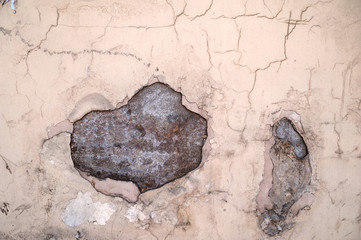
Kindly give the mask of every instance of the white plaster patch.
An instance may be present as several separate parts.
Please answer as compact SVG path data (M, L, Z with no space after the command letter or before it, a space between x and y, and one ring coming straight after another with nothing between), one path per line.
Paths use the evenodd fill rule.
M66 208L62 214L61 218L65 224L71 227L79 226L87 221L91 222L95 224L104 225L109 220L111 216L115 211L115 206L111 203L105 203L103 204L99 202L94 203L91 198L91 193L87 192L83 194L82 192L78 192L77 198L71 200Z
M95 202L97 203L94 203L95 210L93 214L88 220L89 221L99 225L105 225L108 220L109 220L111 216L115 211L114 205L110 203L105 203L103 204L99 202Z

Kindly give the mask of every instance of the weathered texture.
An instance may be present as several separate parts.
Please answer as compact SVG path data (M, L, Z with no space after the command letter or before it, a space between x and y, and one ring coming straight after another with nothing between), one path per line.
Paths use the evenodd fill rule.
M289 228L293 225L287 219L287 214L292 206L302 195L310 183L311 177L311 169L309 160L307 147L302 137L297 131L290 120L286 118L283 118L273 125L273 135L275 143L271 148L270 155L273 165L273 182L272 187L269 192L269 196L273 204L272 209L266 211L261 215L260 223L262 230L269 235L273 236L280 233L284 230Z
M100 179L110 178L116 180L136 182L141 192L156 188L185 175L200 164L202 156L202 148L207 136L207 122L203 117L186 109L181 103L181 94L173 90L165 84L155 83L139 91L126 105L111 111L94 111L87 114L80 120L74 123L74 131L71 138L71 152L74 166L78 169Z
M361 61L361 0L264 1L236 0L227 1L197 0L166 0L29 1L19 0L17 14L13 15L9 3L0 8L0 208L3 202L9 203L7 216L0 212L0 239L24 239L28 240L59 239L115 239L184 240L255 239L284 240L335 239L350 240L361 239L360 223L361 215ZM111 110L127 96L132 97L152 76L176 90L181 89L183 105L199 114L183 102L185 98L207 114L208 136L204 146L201 165L186 176L140 195L137 204L130 204L126 201L99 193L74 168L70 152L70 133L59 134L48 140L46 128L54 124L50 135L67 129L55 124L67 119L73 123L92 110ZM311 208L298 214L292 229L275 238L267 236L260 228L255 201L266 168L270 165L270 184L265 192L266 198L272 185L272 162L268 153L274 143L265 146L266 141L273 138L269 126L283 117L290 119L307 144L312 166L312 179L308 190L289 210L289 218L293 209L308 192L316 198ZM61 221L61 215L71 200L76 198L79 191L90 192L94 202L113 203L117 209L105 226L95 226L88 222L72 229ZM125 215L131 207L143 203L137 222L131 222ZM152 221L151 212L167 211L169 216L177 216L178 224L159 213L165 221ZM281 114L282 110L293 110L302 116L305 134L300 129L297 119ZM272 209L271 199L264 209ZM209 152L205 151L209 142Z

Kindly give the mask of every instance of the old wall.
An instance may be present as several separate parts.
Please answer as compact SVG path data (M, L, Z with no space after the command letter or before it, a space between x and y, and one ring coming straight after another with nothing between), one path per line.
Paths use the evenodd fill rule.
M357 0L305 1L278 0L274 1L169 0L137 1L19 1L15 15L7 3L0 10L0 239L274 239L361 239L361 233L361 44L361 2ZM201 166L187 175L158 189L146 192L134 203L99 193L74 169L70 154L70 141L71 123L93 109L111 109L130 98L150 81L164 82L183 94L185 104L198 110L208 121L210 131ZM294 226L275 237L267 236L259 227L260 207L256 202L268 157L273 123L289 110L302 122L303 137L308 147L312 175L302 207L310 204L293 219Z

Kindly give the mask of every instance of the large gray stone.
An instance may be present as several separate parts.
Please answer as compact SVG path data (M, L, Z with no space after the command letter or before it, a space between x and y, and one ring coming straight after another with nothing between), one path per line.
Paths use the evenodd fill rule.
M202 156L202 148L207 136L207 121L199 115L186 109L181 103L181 94L173 90L167 85L160 83L156 83L142 89L129 100L128 104L117 109L108 111L92 111L74 123L74 129L70 142L72 159L77 169L99 179L110 179L133 182L138 186L141 192L157 188L186 174L199 166Z

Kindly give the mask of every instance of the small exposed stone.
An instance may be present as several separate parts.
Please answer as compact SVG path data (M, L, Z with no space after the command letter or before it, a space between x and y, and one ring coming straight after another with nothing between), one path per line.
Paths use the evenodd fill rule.
M268 193L269 197L273 204L272 208L262 213L260 220L261 229L268 235L273 236L280 233L286 229L292 227L292 223L287 223L287 216L291 207L302 195L310 183L311 177L311 169L309 160L307 147L301 135L299 134L290 120L286 118L283 118L273 125L273 135L275 143L271 148L269 154L273 164L272 179L272 186Z

